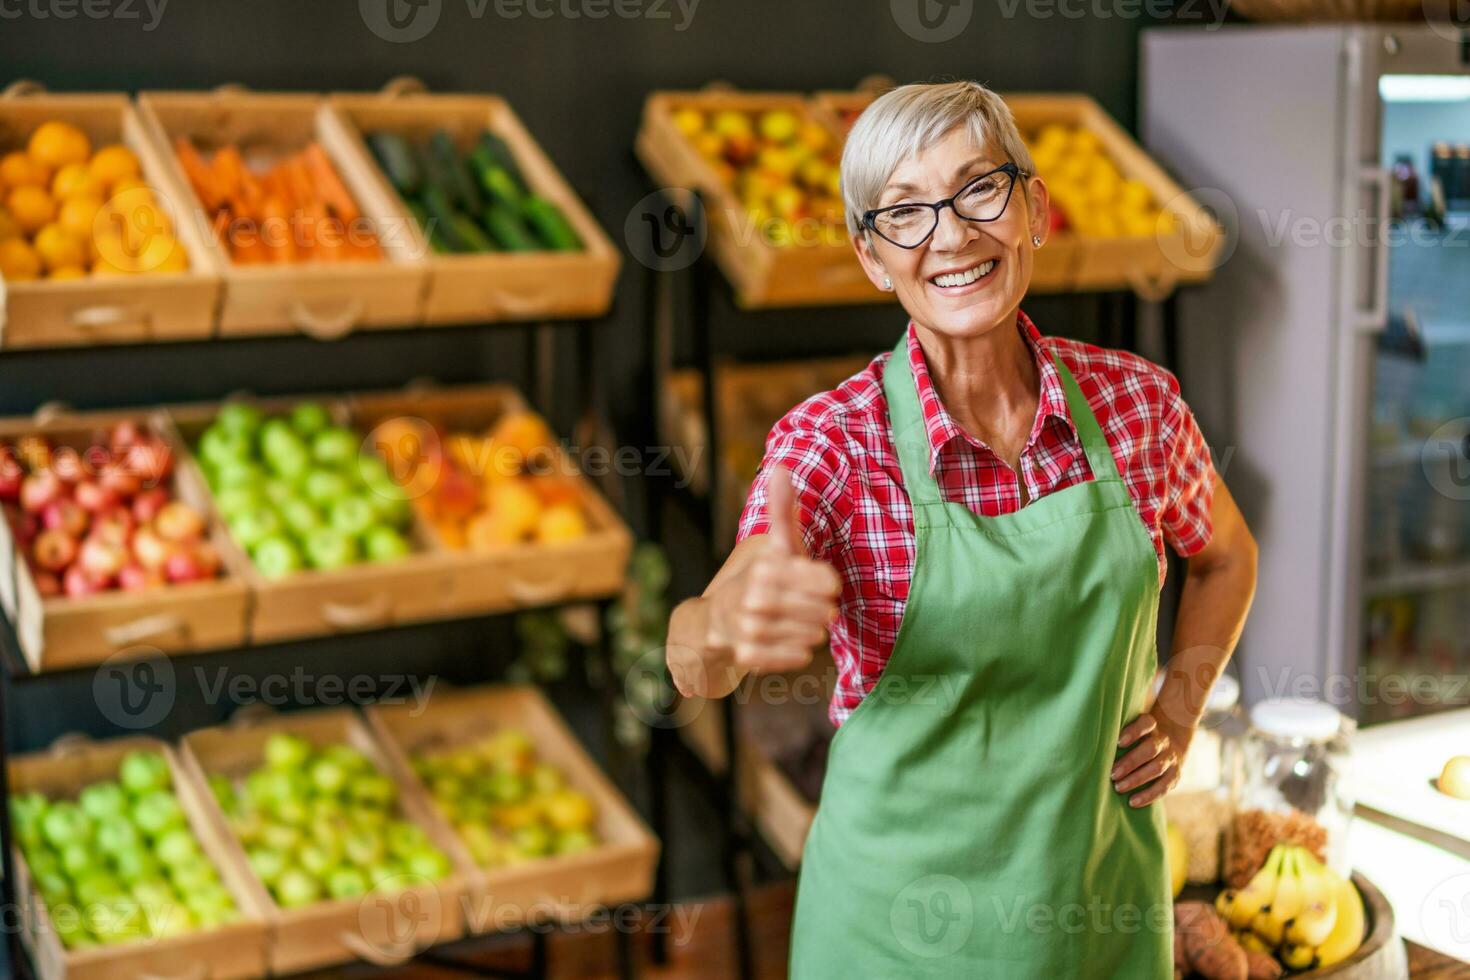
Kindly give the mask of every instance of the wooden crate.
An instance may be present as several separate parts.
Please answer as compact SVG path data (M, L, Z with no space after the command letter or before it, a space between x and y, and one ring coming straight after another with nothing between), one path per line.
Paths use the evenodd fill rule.
M221 550L238 569L251 595L248 635L251 643L262 643L451 617L465 604L457 566L435 542L427 527L415 517L408 534L414 553L397 560L365 563L332 570L304 570L279 579L264 578L227 530L220 534ZM184 448L177 465L177 480L205 499L212 499L202 469L190 450L221 407L214 403L171 406L166 414ZM282 414L307 395L253 400L267 415ZM313 397L328 406L339 423L348 422L345 403Z
M210 92L145 92L138 96L139 112L166 160L172 182L208 242L225 279L218 326L222 335L282 334L299 331L321 339L334 339L357 329L413 326L421 321L427 274L419 244L410 238L399 216L374 209L375 199L367 190L370 175L360 155L342 140L322 97L310 94L256 93L228 87ZM174 151L174 139L186 135L205 154L226 143L238 144L248 159L294 152L313 139L322 146L367 220L376 229L385 256L383 260L261 266L235 264L212 229L212 221L190 186Z
M402 222L427 260L429 280L424 319L429 324L601 316L609 309L621 259L607 236L503 98L491 95L428 94L391 85L380 94L333 94L329 126L344 146L349 145L365 169L364 195L377 208ZM585 245L584 251L471 254L434 254L398 194L372 160L362 134L380 129L396 132L415 142L424 141L436 130L447 129L461 148L470 147L487 127L507 142L533 191L557 205Z
M10 582L0 590L0 601L15 630L23 653L32 671L58 670L97 663L135 647L137 656L149 656L160 650L172 654L240 646L245 639L247 599L244 569L232 556L225 536L211 519L212 507L208 492L193 481L177 476L183 455L179 444L172 443L175 465L174 494L205 517L209 538L222 558L222 575L216 579L171 585L141 592L113 590L80 597L41 596L30 568L19 551L8 521L0 521L0 558L8 562L1 572ZM0 420L0 439L8 442L26 434L42 434L55 445L82 449L92 444L93 436L123 420L145 421L150 429L171 439L171 425L158 411L59 412Z
M1165 173L1092 98L1078 94L1023 93L1004 95L1023 137L1031 138L1043 126L1054 123L1082 127L1096 134L1108 156L1126 178L1146 184L1156 203L1177 219L1172 233L1144 237L1100 238L1082 236L1070 231L1055 232L1035 254L1029 294L1089 291L1132 290L1147 299L1160 299L1181 284L1205 281L1211 276L1223 241L1223 233L1214 220ZM815 111L837 130L845 132L850 114L861 111L881 93L882 87L850 91L823 91L813 97Z
M707 208L708 244L743 308L755 308L893 301L893 294L877 290L867 278L843 231L840 242L827 240L784 247L771 245L731 189L673 124L673 112L688 106L706 113L726 108L749 112L787 108L805 121L819 121L806 98L794 93L744 93L728 91L656 92L646 100L635 149L646 170L663 186L701 192Z
M437 694L426 712L409 705L371 706L364 711L400 781L415 783L417 793L428 795L411 766L411 757L418 752L467 743L505 727L520 728L532 738L538 758L562 770L569 786L588 795L596 805L599 846L582 853L554 856L520 865L476 870L480 897L466 925L475 932L549 918L574 921L600 907L644 899L651 894L660 845L629 804L595 764L539 689L528 685L496 685ZM463 860L472 860L456 836L453 841ZM455 835L429 801L444 833Z
M433 543L454 584L440 596L444 608L453 615L481 615L515 608L610 596L622 591L633 534L605 498L585 477L578 476L579 503L588 520L589 534L575 541L510 545L493 551L455 550L445 543L433 526L425 522L425 533ZM526 409L526 403L514 388L492 385L470 385L357 394L349 400L353 423L360 432L372 432L389 420L401 417L426 421L445 431L484 432L508 411ZM577 472L565 451L557 447L558 472Z
M180 272L56 281L41 280L0 283L0 346L7 349L194 339L212 336L221 283L212 252L192 221L185 220L189 211L168 173L168 160L148 135L135 109L123 94L50 94L14 85L0 101L0 153L23 147L33 131L49 119L71 122L86 132L95 147L122 142L138 155L144 176L164 210L172 215L177 235L189 258L189 269Z
M302 737L318 749L343 742L362 752L378 770L396 780L399 793L398 814L425 829L432 843L456 860L457 842L445 833L418 785L399 779L386 753L352 708L336 708L278 715L268 712L240 714L225 725L195 731L183 737L180 754L184 770L209 799L208 816L245 874L255 905L263 910L270 928L269 969L279 975L364 958L383 966L404 962L426 946L455 940L463 934L467 886L472 870L456 862L455 870L444 880L410 885L392 901L369 895L361 899L329 899L297 909L281 909L249 867L244 851L207 788L207 776L220 773L236 783L263 763L264 744L272 734L282 732Z
M51 923L44 903L32 887L30 872L18 845L12 849L17 878L15 893L23 905L21 938L38 976L44 980L127 980L139 977L204 976L220 980L265 976L267 932L264 914L246 864L211 817L199 784L185 774L176 754L166 743L142 736L92 742L63 737L51 750L12 758L7 767L11 794L39 791L51 799L72 798L87 784L116 778L123 755L136 750L158 752L168 761L177 797L202 850L215 865L242 918L215 928L178 936L70 951L63 947Z

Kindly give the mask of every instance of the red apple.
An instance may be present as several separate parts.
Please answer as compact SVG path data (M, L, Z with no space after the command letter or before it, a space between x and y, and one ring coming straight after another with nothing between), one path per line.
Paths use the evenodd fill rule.
M55 473L47 469L34 471L23 479L20 491L20 501L23 509L32 513L39 513L50 503L65 495L65 486Z
M145 436L142 428L135 420L124 420L113 427L108 437L108 445L115 452L120 453L140 441Z
M170 583L179 583L197 581L208 577L204 567L196 553L189 550L178 550L169 556L165 566L164 573Z
M68 597L79 597L89 595L102 591L110 585L110 580L95 580L87 575L80 564L75 564L68 568L62 579L63 590Z
M135 525L133 515L125 505L118 504L95 515L92 522L92 534L103 538L111 543L121 546L126 546L132 537Z
M89 521L89 514L72 499L61 497L48 504L40 514L41 522L46 529L57 529L65 531L71 538L79 538L86 532Z
M114 454L107 446L99 443L94 443L82 451L82 458L87 474L93 477L97 477L105 466L114 460Z
M22 546L28 548L43 528L40 519L36 514L21 512L14 515L11 521L12 529L17 539Z
M139 492L142 488L142 479L120 462L112 462L103 466L100 472L99 477L102 486L110 490L119 497L130 498Z
M118 503L118 496L116 492L95 480L85 479L75 485L74 494L76 502L87 511L95 513L111 508Z
M51 455L50 468L64 483L75 484L87 477L88 473L81 454L75 448L68 446L60 446Z
M135 533L131 544L133 552L139 563L148 569L157 570L163 569L169 558L177 549L173 543L160 536L152 526L142 526Z
M194 545L193 554L200 565L205 578L213 578L217 576L221 563L220 555L212 543L206 540Z
M189 505L180 501L171 501L160 510L155 519L154 526L160 535L165 539L176 542L184 542L196 540L203 534L203 521L200 515Z
M60 529L48 529L38 534L32 547L32 552L35 562L40 568L54 572L59 572L71 565L78 557L78 545L76 539Z
M165 579L162 573L155 569L146 569L135 562L123 566L118 575L118 583L120 588L125 591L142 591L164 585Z
M22 482L24 478L24 470L8 446L0 447L0 500L14 501L18 499Z
M165 488L156 486L142 491L132 500L132 513L138 524L150 523L170 500L168 492Z
M43 598L61 595L62 591L61 581L53 572L42 569L35 569L32 574L38 591Z
M90 536L82 543L78 558L78 562L89 578L96 582L110 581L121 569L127 563L128 557L124 546L95 534Z
M123 461L125 468L140 479L144 487L158 486L166 479L172 469L173 462L172 451L165 441L156 437L148 437L127 449Z

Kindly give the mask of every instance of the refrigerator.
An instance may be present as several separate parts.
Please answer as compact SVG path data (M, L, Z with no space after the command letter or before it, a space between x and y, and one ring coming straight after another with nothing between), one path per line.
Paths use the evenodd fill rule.
M1470 648L1470 30L1408 25L1240 26L1150 29L1141 35L1140 128L1145 146L1222 222L1228 239L1212 281L1177 296L1181 384L1215 454L1216 464L1260 543L1259 590L1235 659L1247 703L1275 694L1325 697L1367 724L1469 704Z

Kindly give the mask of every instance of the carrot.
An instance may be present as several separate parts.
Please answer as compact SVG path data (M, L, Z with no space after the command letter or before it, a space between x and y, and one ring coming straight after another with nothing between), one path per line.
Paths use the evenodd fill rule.
M262 206L261 235L270 254L270 261L279 264L295 262L298 258L294 232L289 219L289 210L281 199L274 197L267 197Z
M186 137L180 136L175 139L175 151L187 178L206 209L212 212L221 207L224 202L224 197L217 185L211 168L204 160L192 142Z
M360 212L352 196L340 179L328 156L318 143L310 142L303 153L319 197L345 222L352 222L360 218Z
M300 154L296 154L281 163L277 169L281 173L283 181L289 189L295 207L303 209L320 200L305 161Z
M212 168L218 179L220 189L226 197L238 195L241 191L242 179L245 169L243 160L237 147L233 145L227 145L216 152L211 162Z

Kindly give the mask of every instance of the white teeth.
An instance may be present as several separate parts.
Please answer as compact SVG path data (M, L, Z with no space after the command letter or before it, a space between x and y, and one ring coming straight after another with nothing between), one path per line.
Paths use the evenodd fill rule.
M941 287L954 287L967 285L988 274L994 266L996 260L991 260L963 272L946 274L934 277L931 281Z

